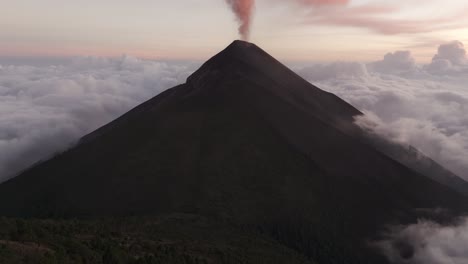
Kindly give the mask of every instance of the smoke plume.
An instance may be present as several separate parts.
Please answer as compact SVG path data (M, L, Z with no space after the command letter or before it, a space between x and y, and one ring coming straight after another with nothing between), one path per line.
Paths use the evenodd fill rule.
M229 5L233 11L235 13L240 24L239 27L239 35L240 33L242 39L244 40L248 40L249 38L250 32L250 28L252 17L252 13L254 6L255 1L253 0L226 0L226 1Z

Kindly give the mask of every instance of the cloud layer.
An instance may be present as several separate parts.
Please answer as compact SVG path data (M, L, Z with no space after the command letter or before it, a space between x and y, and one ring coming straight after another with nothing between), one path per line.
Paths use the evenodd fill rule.
M468 244L468 218L464 218L459 220L458 224L450 226L444 226L430 221L422 220L415 224L393 228L389 234L386 240L377 243L377 245L385 254L392 263L401 264L464 264L468 263L468 251L465 249Z
M58 151L62 151L82 136L119 116L133 107L166 89L184 82L186 77L195 69L196 64L182 64L146 61L139 60L128 56L124 56L118 59L110 59L87 57L80 57L57 66L12 66L0 65L0 181L4 180L37 161L48 157Z
M359 124L371 129L376 133L398 143L413 145L427 155L462 177L468 180L468 86L468 68L463 47L460 42L452 42L441 46L432 63L428 65L416 65L409 51L399 51L385 55L383 60L367 64L344 62L295 68L299 73L308 80L322 88L336 94L367 114L366 118L359 120ZM440 61L445 61L444 68L439 65Z

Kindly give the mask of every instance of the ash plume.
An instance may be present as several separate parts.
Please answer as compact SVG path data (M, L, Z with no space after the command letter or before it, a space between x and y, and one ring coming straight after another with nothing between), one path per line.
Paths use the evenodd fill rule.
M253 9L255 4L255 0L226 0L227 4L231 7L232 11L235 13L240 24L239 27L239 35L240 33L242 39L244 40L248 40L249 38Z

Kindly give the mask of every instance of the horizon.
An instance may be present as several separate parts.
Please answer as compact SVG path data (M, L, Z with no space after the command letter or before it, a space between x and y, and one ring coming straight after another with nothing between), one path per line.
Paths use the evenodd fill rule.
M143 60L158 62L188 62L203 63L223 50L235 41L245 41L240 39L234 39L218 49L203 57L197 58L192 58L148 57L124 53L112 55L94 55L90 54L70 55L0 55L0 65L6 66L11 65L26 65L30 63L34 65L59 65L62 63L69 62L77 58L91 58L114 59L118 59L124 57L131 57ZM366 64L384 60L385 55L392 54L396 52L409 52L409 54L417 66L422 66L430 64L436 55L440 46L447 45L456 42L462 43L462 48L464 48L464 43L458 40L452 40L450 41L443 42L433 47L432 54L427 56L431 59L422 61L416 58L411 50L397 50L385 52L374 58L370 58L366 60L340 59L332 60L313 60L305 58L303 59L292 59L285 57L277 56L272 52L266 49L254 42L246 41L256 45L286 65L292 65L301 64L303 65L321 63L327 64L339 62L356 62Z

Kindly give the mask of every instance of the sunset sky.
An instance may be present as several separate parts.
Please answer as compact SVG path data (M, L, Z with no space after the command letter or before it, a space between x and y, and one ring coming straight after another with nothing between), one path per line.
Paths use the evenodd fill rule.
M224 0L98 0L43 0L39 1L23 0L8 1L2 0L2 14L0 18L0 57L11 56L73 56L77 55L118 56L125 54L146 58L183 59L206 59L238 37L235 17L227 6ZM333 61L338 60L371 61L381 57L388 52L398 50L410 50L418 62L426 62L430 60L438 46L442 43L454 40L468 43L468 6L465 0L396 0L392 1L376 0L354 0L332 7L309 6L302 0L257 0L251 40L281 59L286 60Z

